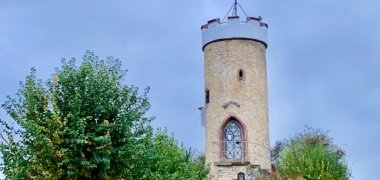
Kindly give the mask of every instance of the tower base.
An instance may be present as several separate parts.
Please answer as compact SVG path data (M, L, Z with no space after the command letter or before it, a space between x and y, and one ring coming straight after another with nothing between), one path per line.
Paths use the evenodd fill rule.
M215 173L214 177L211 177L212 180L240 180L238 175L243 176L244 176L244 180L266 180L268 176L269 174L270 176L270 170L265 169L261 169L259 165L252 165L248 162L243 162L236 163L232 162L225 162L223 163L218 163L214 164L214 167L217 172Z

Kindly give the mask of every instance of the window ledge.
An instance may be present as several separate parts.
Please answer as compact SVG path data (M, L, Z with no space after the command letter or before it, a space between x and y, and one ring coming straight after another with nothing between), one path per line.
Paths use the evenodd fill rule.
M217 166L246 166L250 164L250 162L244 161L243 162L239 160L233 160L231 161L224 161L214 162L214 165Z

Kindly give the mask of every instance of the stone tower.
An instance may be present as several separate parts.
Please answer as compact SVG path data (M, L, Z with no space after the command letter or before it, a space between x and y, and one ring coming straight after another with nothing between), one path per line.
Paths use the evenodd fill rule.
M228 17L226 21L221 23L220 19L212 19L206 24L201 27L204 56L205 90L205 102L206 154L206 163L211 165L211 175L212 179L259 179L261 175L270 172L271 166L269 143L268 106L268 95L266 70L267 24L262 21L261 17L247 17L241 20L235 11L235 16Z

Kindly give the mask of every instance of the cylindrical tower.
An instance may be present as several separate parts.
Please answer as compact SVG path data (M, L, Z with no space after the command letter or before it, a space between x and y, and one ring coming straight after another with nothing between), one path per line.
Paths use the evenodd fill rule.
M271 166L269 142L268 107L268 100L267 79L266 72L267 24L263 23L260 18L248 17L242 22L238 16L228 17L227 22L220 22L220 19L214 19L202 26L202 36L204 56L205 90L205 116L206 138L206 163L211 164L211 173L212 179L237 179L238 175L247 179L255 179L259 175L270 171Z

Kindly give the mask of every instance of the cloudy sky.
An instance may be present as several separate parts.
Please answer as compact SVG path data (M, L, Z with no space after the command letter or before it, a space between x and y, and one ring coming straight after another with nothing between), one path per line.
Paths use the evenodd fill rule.
M193 147L200 151L204 150L204 129L201 125L198 107L203 106L203 53L201 49L201 33L200 26L210 19L224 16L232 4L232 0L193 0L189 1L167 0L146 0L142 1L122 0L107 1L103 0L43 0L0 0L0 102L4 101L6 95L12 95L17 91L19 84L33 67L37 68L38 76L44 79L48 78L60 64L61 58L81 58L86 50L91 50L101 57L114 56L121 59L125 68L129 70L127 83L142 87L151 86L150 100L152 105L149 115L156 116L155 127L165 127L188 147ZM241 0L241 4L250 16L262 16L264 21L269 24L269 34L267 62L268 68L270 127L271 145L277 140L287 138L302 130L306 125L329 130L335 141L348 152L348 165L352 170L354 179L373 180L377 179L380 156L380 110L380 2L373 0L296 0L289 1L259 0ZM1 110L0 117L6 118L5 112Z

